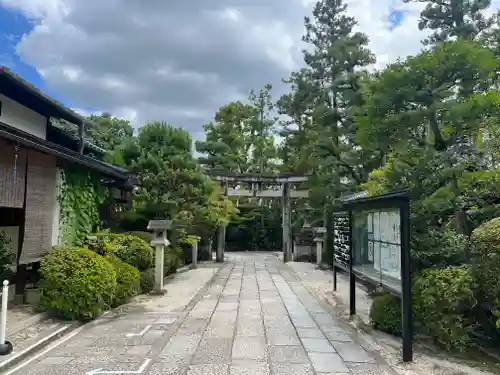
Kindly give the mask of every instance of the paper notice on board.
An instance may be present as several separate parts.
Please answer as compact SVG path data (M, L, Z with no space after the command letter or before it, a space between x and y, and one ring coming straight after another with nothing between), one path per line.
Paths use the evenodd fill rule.
M374 239L375 241L379 241L380 239L380 217L379 212L375 212L373 215L373 227Z

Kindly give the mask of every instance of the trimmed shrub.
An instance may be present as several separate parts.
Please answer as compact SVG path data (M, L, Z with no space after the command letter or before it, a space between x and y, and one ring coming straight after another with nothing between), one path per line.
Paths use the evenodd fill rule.
M115 307L123 304L129 301L133 297L139 294L141 290L140 274L136 268L126 263L115 257L110 256L106 258L114 268L116 273L116 279L117 283L113 299L113 306Z
M153 236L152 233L148 232L134 231L124 233L126 234L137 237L143 240L147 243L150 244L151 241Z
M496 218L485 223L473 231L470 241L471 267L471 271L476 285L478 297L493 306L499 304L500 290L500 218Z
M72 248L60 247L47 254L41 261L40 271L41 279L39 283L41 308L47 310L67 319L77 319L85 321L98 317L110 306L116 287L116 273L112 265L105 259L91 250L84 248Z
M413 291L414 319L419 322L421 332L433 337L435 341L448 349L464 350L470 342L469 332L471 327L465 316L476 304L472 288L473 284L472 274L469 266L462 266L437 269L426 269L414 278Z
M411 249L412 263L413 270L419 270L434 267L443 267L459 265L463 264L464 256L467 243L467 237L457 233L454 229L444 228L439 231L430 229L424 233L414 233L412 237Z
M152 267L153 263L153 250L149 244L140 238L130 235L114 235L112 238L110 243L105 247L105 251L110 252L126 263L135 267L139 270L142 271L146 270Z
M375 329L389 333L398 336L402 334L401 306L401 302L399 298L389 293L383 293L373 298L373 299L370 311L370 317L371 323Z
M165 251L164 262L164 276L166 276L175 273L182 264L182 249L178 246L173 246L175 247L169 248Z
M152 268L145 271L140 272L140 284L142 293L148 293L152 291L154 287L155 277L155 270Z
M181 238L178 243L181 250L182 254L181 260L183 264L190 264L193 262L192 255L192 248L196 240L193 236L188 235Z
M89 249L94 251L101 255L105 256L111 252L110 244L113 238L118 235L112 233L108 230L96 233L91 233L93 234L89 235L96 238L92 240L86 239L86 245Z

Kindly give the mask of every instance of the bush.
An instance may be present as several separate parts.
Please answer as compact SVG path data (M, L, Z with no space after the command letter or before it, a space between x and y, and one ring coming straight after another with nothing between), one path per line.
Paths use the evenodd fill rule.
M423 233L415 233L412 237L411 251L413 268L417 270L434 267L446 267L452 265L459 265L463 263L465 250L467 245L467 237L457 233L451 229L445 228L439 231L432 229Z
M374 297L370 311L370 320L374 328L394 335L400 336L402 333L401 306L401 302L399 298L389 293L385 293Z
M117 283L112 303L114 307L118 306L127 302L133 297L139 294L141 290L141 287L139 271L134 267L126 263L115 257L109 256L111 257L106 258L113 266L115 270Z
M184 236L179 240L179 244L182 254L181 259L181 263L186 264L190 264L193 262L192 255L192 250L193 246L196 242L196 239L192 236Z
M154 287L155 277L155 270L152 268L145 271L140 272L140 284L142 293L148 293L152 291Z
M111 251L110 244L113 238L118 235L112 233L108 230L91 234L89 235L95 238L91 240L86 239L86 245L89 249L94 251L101 255L106 256Z
M149 244L140 238L130 235L114 235L111 240L111 241L107 246L105 251L110 252L126 263L135 267L139 270L142 271L146 270L152 267L153 263L153 250Z
M425 333L433 337L435 341L450 349L464 350L469 342L469 331L471 327L465 316L476 304L472 288L473 282L470 266L461 266L438 269L426 269L414 278L413 293L414 315L415 319L420 325L420 329Z
M124 233L130 235L131 235L139 238L143 240L147 243L150 244L151 241L153 236L152 233L148 232L135 231L131 231L129 232Z
M66 319L77 319L85 321L92 319L101 315L105 310L109 308L116 288L116 273L112 265L105 259L89 249L83 248L68 248L62 247L50 252L42 259L40 269L41 280L39 284L40 294L40 305L43 309L51 311Z
M500 293L500 219L499 217L485 223L473 231L470 242L471 264L471 269L474 280L476 284L478 296L483 300L487 301L491 305L497 305Z
M164 276L166 276L175 273L182 263L182 250L179 246L174 246L165 250L164 263Z

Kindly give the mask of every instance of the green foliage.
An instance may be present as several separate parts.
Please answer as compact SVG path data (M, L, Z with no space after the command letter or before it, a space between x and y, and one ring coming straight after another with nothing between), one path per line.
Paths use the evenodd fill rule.
M126 263L137 268L138 270L143 271L149 269L153 264L153 250L149 244L140 238L135 236L124 234L126 235L114 235L109 243L105 245L110 251L114 255Z
M126 232L126 234L137 237L149 244L151 242L152 238L152 234L151 232L133 231L129 231L131 232Z
M89 118L89 122L86 127L85 135L95 145L107 151L112 152L125 141L133 137L133 128L128 120L120 119L122 118L115 117L108 113L104 113L101 115L91 115ZM112 159L107 161L120 161L118 160L113 160L113 156L107 156Z
M228 250L243 251L252 251L257 250L270 251L274 251L281 248L282 234L282 227L281 208L278 202L272 202L271 207L263 206L263 207L256 204L240 205L239 209L242 216L240 220L232 222L227 228L226 237L226 246Z
M483 301L491 306L493 310L500 310L500 218L496 218L485 223L473 231L471 238L471 268L478 294Z
M77 166L68 166L64 168L62 175L62 185L59 191L58 199L60 207L60 243L65 246L80 246L84 244L88 235L99 228L100 223L99 218L99 207L104 201L108 193L108 189L102 187L99 176L95 176Z
M164 256L164 276L166 276L175 273L180 266L181 268L183 256L182 250L180 246L174 246L166 249Z
M116 273L112 265L102 257L89 249L82 248L60 247L50 252L42 259L40 269L41 279L39 283L40 295L40 306L44 309L55 313L64 318L70 319L89 320L100 316L105 310L109 308L116 288Z
M139 271L134 267L113 256L108 256L106 259L114 268L116 275L116 281L117 283L112 303L114 307L127 303L131 298L139 294L141 290L141 281Z
M10 248L11 240L7 236L4 231L0 230L0 280L10 279L12 273L10 268L15 259L15 255L12 251L11 246Z
M370 320L373 327L382 331L399 336L402 334L401 305L401 300L390 293L384 293L373 298L372 304L370 310Z
M473 277L469 266L461 266L438 269L428 269L421 272L418 276L414 277L413 290L414 318L419 323L421 331L431 336L440 344L448 349L463 351L470 342L469 334L472 327L466 316L477 303L473 291Z
M196 236L187 235L187 236L182 237L179 242L180 245L184 245L191 246L195 244L198 240L197 240Z
M433 31L429 37L424 40L424 44L433 44L449 40L453 38L466 39L473 39L490 26L491 21L484 16L485 12L491 5L491 0L464 0L445 2L438 0L428 0L425 7L422 11L418 26L420 30L428 29ZM419 0L404 0L405 2L418 1L423 2Z
M236 210L232 202L221 197L217 186L203 171L192 154L192 139L188 132L162 122L155 122L140 128L138 136L123 144L120 148L121 157L124 165L136 176L138 189L135 195L133 214L136 218L146 223L149 219L162 218L168 218L177 224L190 225L207 236L211 235L215 226L222 222L227 221Z
M140 271L140 286L142 293L148 293L152 291L154 287L155 279L155 270L152 268L149 269L144 271Z
M286 82L291 85L291 92L284 95L278 100L278 111L290 119L285 123L279 135L284 138L280 153L285 163L281 170L312 174L309 183L305 187L310 188L310 203L313 210L312 221L319 222L323 220L325 206L328 204L337 205L342 192L356 191L356 185L365 181L369 172L380 165L383 156L377 150L360 148L355 136L356 127L353 109L363 102L362 93L362 82L367 75L366 68L374 62L374 56L368 48L368 37L357 30L357 21L347 14L347 1L318 1L313 8L312 17L305 17L305 34L302 39L308 46L304 50L304 68L292 74ZM303 204L296 209L304 212Z
M453 140L449 137L456 131L467 134L475 134L478 124L477 120L481 118L483 109L472 95L471 85L480 89L486 86L496 65L495 56L487 49L477 43L459 40L438 45L417 55L392 64L373 79L367 87L366 101L363 106L362 116L358 116L359 124L356 136L362 145L379 148L385 152L389 147L406 146L405 142L417 142L422 145L428 143L440 150L452 144ZM430 123L429 132L423 131L421 123ZM438 110L445 115L438 118L434 114Z
M446 228L441 230L432 229L423 233L414 233L412 237L411 247L412 265L416 270L434 267L444 267L450 265L459 265L465 259L465 250L468 244L468 237L458 234L452 229Z
M271 114L274 107L271 94L272 86L267 85L257 93L252 90L249 96L249 104L245 104L239 101L230 103L219 108L213 122L204 125L206 139L195 143L196 150L203 155L199 161L206 169L228 171L239 173L252 172L260 173L276 171L275 161L277 152L274 136L276 119Z
M212 169L218 169L242 172L246 171L248 167L248 155L251 145L251 130L249 126L251 120L254 114L254 108L250 105L244 104L240 102L233 102L220 108L215 115L215 122L204 125L206 136L205 141L197 141L195 145L197 151L205 155L204 157L200 158L200 163L205 166Z

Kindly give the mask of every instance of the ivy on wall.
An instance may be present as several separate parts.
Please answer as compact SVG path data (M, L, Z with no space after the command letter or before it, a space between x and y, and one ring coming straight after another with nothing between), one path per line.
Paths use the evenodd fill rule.
M83 244L89 234L99 227L99 207L105 200L108 194L108 189L101 185L99 176L77 166L66 166L61 172L62 182L59 189L58 200L60 207L60 224L59 241L61 245L68 246L79 246Z

